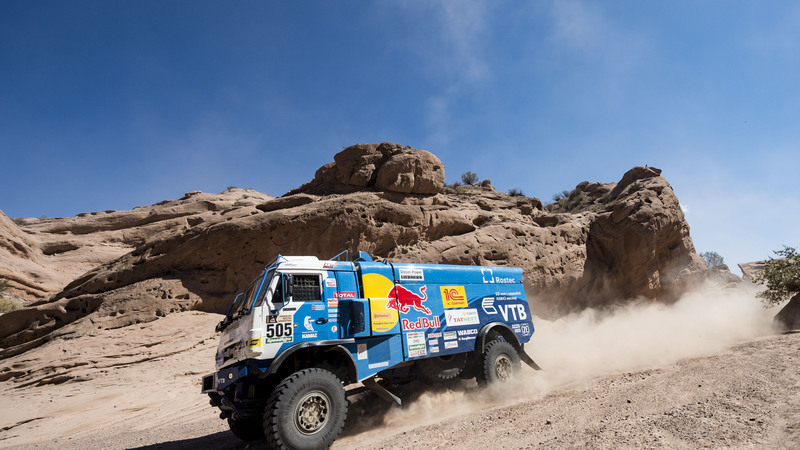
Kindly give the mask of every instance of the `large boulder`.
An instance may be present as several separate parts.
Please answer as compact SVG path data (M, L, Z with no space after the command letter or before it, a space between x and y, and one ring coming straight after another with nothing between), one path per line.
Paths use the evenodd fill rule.
M324 166L317 171L313 180L297 189L290 191L287 195L302 193L321 195L350 193L366 189L372 189L407 194L433 195L439 192L444 184L444 166L436 156L426 151L390 143L379 144L358 144L346 148L334 156L334 162Z
M774 318L773 322L778 329L782 331L789 331L800 330L800 294L797 294L784 306Z

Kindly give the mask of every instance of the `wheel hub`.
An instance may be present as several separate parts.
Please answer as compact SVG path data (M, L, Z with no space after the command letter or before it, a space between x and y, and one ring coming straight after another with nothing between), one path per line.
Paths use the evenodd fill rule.
M498 357L495 366L495 372L499 381L507 381L512 378L513 370L513 364L511 358L507 355L503 354Z
M303 396L295 409L295 424L297 428L301 433L309 435L318 432L325 424L329 414L329 406L331 403L330 399L324 392L318 391L312 391Z

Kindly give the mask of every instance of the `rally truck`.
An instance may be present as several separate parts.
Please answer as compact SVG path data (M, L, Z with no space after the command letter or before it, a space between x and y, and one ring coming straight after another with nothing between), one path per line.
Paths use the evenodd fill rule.
M216 331L222 332L216 356L216 372L202 378L202 392L209 395L211 405L219 408L234 435L245 441L265 440L274 448L305 449L329 447L338 436L346 419L348 394L369 389L388 401L401 402L390 390L394 380L422 375L430 379L475 378L481 383L503 382L511 378L524 361L535 369L539 368L523 350L534 331L520 268L377 262L362 251L352 262L341 254L329 261L307 256L277 256L245 290L236 296Z

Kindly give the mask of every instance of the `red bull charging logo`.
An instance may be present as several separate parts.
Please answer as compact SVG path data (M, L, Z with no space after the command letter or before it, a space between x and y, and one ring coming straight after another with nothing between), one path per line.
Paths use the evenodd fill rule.
M427 300L426 286L420 287L419 291L421 295L417 294L403 286L399 285L395 285L388 294L387 309L393 309L403 313L408 313L412 307L416 311L429 315L433 314L431 310L422 304Z

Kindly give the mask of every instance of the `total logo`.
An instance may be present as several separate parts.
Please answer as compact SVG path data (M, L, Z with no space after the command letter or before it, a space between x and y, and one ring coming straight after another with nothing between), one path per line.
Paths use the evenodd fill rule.
M419 288L420 294L417 294L403 286L399 285L395 285L390 291L387 296L389 299L387 303L387 309L393 309L403 313L408 313L412 307L416 311L429 315L433 314L431 310L422 304L427 301L426 285Z

